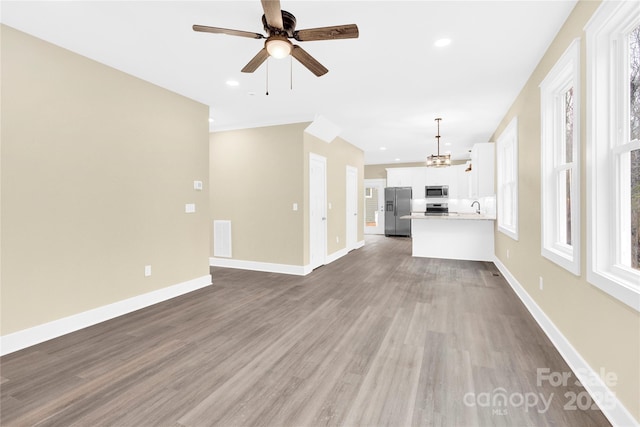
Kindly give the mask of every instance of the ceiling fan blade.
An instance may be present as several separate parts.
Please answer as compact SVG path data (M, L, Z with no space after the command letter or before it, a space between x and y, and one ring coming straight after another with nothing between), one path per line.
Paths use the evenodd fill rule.
M327 73L328 69L326 68L299 46L294 45L292 50L291 55L307 68L314 74L319 77Z
M281 31L284 27L282 16L281 8L279 0L261 0L262 5L264 12L265 17L268 25L274 28L281 29Z
M252 38L257 39L261 39L265 37L261 34L238 30L229 29L214 27L199 25L193 25L193 30L199 32L204 32L229 35L236 36Z
M241 71L245 73L253 73L269 56L268 51L264 48L253 58L249 62Z
M294 38L299 41L307 41L328 40L339 39L358 38L359 34L358 28L356 24L349 24L347 25L341 25L300 30L294 32Z

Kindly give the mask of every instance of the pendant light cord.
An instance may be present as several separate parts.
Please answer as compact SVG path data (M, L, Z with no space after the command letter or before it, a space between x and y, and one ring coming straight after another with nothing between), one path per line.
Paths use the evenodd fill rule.
M440 148L440 137L439 128L439 124L442 119L441 118L437 118L435 119L437 122L437 136L436 134L437 142L437 156L440 157L439 146Z

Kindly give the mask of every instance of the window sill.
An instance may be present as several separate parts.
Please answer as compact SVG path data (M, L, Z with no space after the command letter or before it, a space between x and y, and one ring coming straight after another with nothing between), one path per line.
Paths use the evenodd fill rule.
M580 264L579 259L572 254L568 254L560 251L549 248L542 248L542 256L548 259L563 268L575 275L580 277Z

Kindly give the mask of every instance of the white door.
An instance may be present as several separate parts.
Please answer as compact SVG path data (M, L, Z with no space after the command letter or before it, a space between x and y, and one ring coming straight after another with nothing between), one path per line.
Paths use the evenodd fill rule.
M368 179L364 181L365 193L365 216L364 221L365 223L364 234L384 234L384 222L385 218L384 205L384 189L386 185L386 180L382 179Z
M358 172L357 168L348 165L346 168L346 247L347 251L355 249L357 245L358 225L359 224L358 217Z
M310 267L314 269L326 263L327 243L326 182L326 158L312 153L310 153L309 164L309 179L310 187L309 196L310 228L309 232L310 240Z

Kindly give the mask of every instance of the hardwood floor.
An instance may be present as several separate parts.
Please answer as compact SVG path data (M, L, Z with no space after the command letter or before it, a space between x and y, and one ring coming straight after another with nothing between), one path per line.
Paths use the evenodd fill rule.
M538 385L537 368L546 368L552 373L572 373L492 263L412 258L410 239L367 236L366 246L304 277L215 268L213 286L0 358L1 421L2 426L525 426L609 426L599 409L573 410L568 396L585 393L570 380L566 386L553 387L544 379Z

